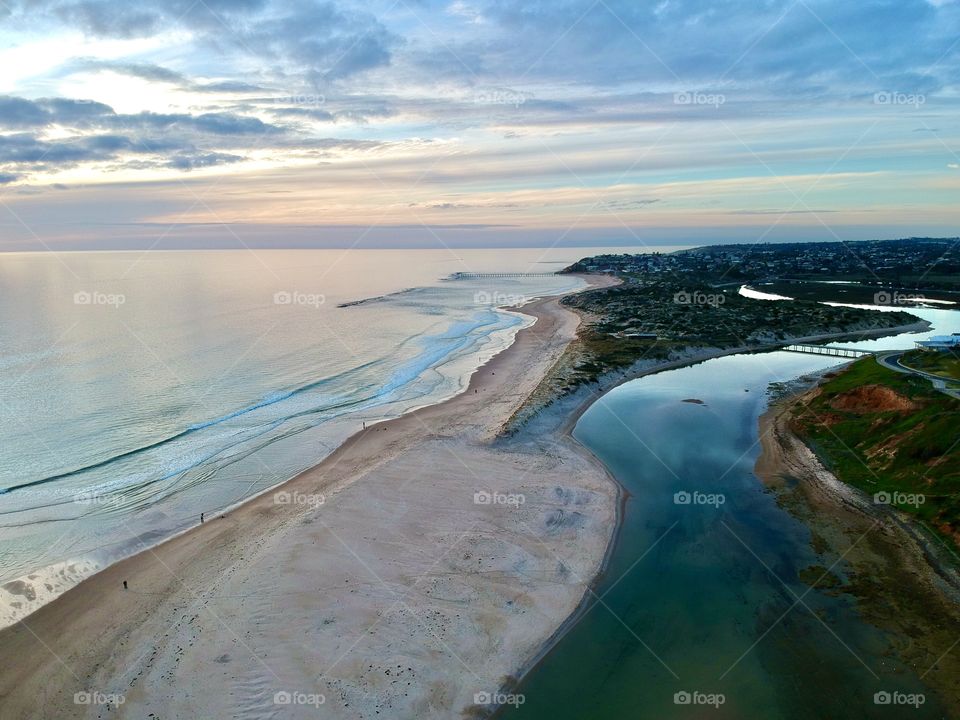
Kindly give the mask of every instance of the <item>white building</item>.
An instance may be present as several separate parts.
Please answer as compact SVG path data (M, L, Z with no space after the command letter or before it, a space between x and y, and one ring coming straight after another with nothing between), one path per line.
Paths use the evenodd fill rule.
M951 335L932 336L926 340L916 341L915 344L918 349L932 351L942 351L954 349L960 349L960 333L956 333Z

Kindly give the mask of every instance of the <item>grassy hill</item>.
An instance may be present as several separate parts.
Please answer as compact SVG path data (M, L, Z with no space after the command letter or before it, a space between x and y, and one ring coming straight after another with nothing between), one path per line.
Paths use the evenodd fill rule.
M812 400L793 409L793 423L796 431L817 453L826 466L841 480L862 489L880 502L887 502L914 516L960 546L960 402L934 390L928 381L882 368L873 358L864 358L826 382Z

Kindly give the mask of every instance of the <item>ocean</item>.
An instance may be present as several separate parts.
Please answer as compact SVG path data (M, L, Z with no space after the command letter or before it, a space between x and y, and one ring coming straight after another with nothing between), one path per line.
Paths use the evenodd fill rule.
M499 308L582 287L582 280L568 276L450 279L456 273L551 273L602 248L489 250L288 250L261 251L13 253L0 256L0 626L8 625L102 567L197 524L201 513L212 515L279 484L322 459L365 423L377 422L450 397L465 387L473 370L508 345L530 318Z

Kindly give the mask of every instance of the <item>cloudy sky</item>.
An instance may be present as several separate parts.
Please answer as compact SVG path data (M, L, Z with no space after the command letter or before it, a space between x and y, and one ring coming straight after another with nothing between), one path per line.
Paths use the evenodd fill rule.
M960 234L960 1L944 0L364 0L0 0L0 249L348 245L645 244L731 240L838 239Z

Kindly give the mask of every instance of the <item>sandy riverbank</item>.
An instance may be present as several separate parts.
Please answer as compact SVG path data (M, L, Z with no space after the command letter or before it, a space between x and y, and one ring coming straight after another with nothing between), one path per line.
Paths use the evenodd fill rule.
M889 652L914 669L951 712L950 717L960 717L960 654L956 640L960 637L960 576L947 548L905 516L888 506L874 504L870 497L837 479L791 429L791 415L800 412L817 392L817 375L772 406L761 418L759 430L762 449L755 466L756 475L777 493L779 502L811 529L811 545L820 562L807 570L807 579L823 591L851 596L864 618L885 632L889 642Z
M905 333L922 332L929 329L930 323L922 320L912 324L853 332L841 332L786 338L780 342L763 345L743 345L735 347L692 346L672 352L670 358L641 358L630 366L605 373L598 382L582 385L572 392L565 392L571 367L583 359L575 342L553 367L541 383L517 410L506 426L509 432L525 426L542 412L544 408L559 405L565 418L564 432L569 432L587 409L614 388L641 377L700 363L709 360L736 354L774 351L791 344L808 344L873 339Z
M522 308L537 319L509 348L476 372L463 395L359 432L321 464L295 478L274 492L96 574L0 635L0 714L5 718L89 717L214 718L316 717L319 701L325 718L447 718L473 713L477 693L495 693L507 677L523 668L578 605L588 583L598 572L615 525L617 490L600 464L562 433L496 440L498 432L574 338L579 319L552 298ZM100 705L113 694L122 704Z

